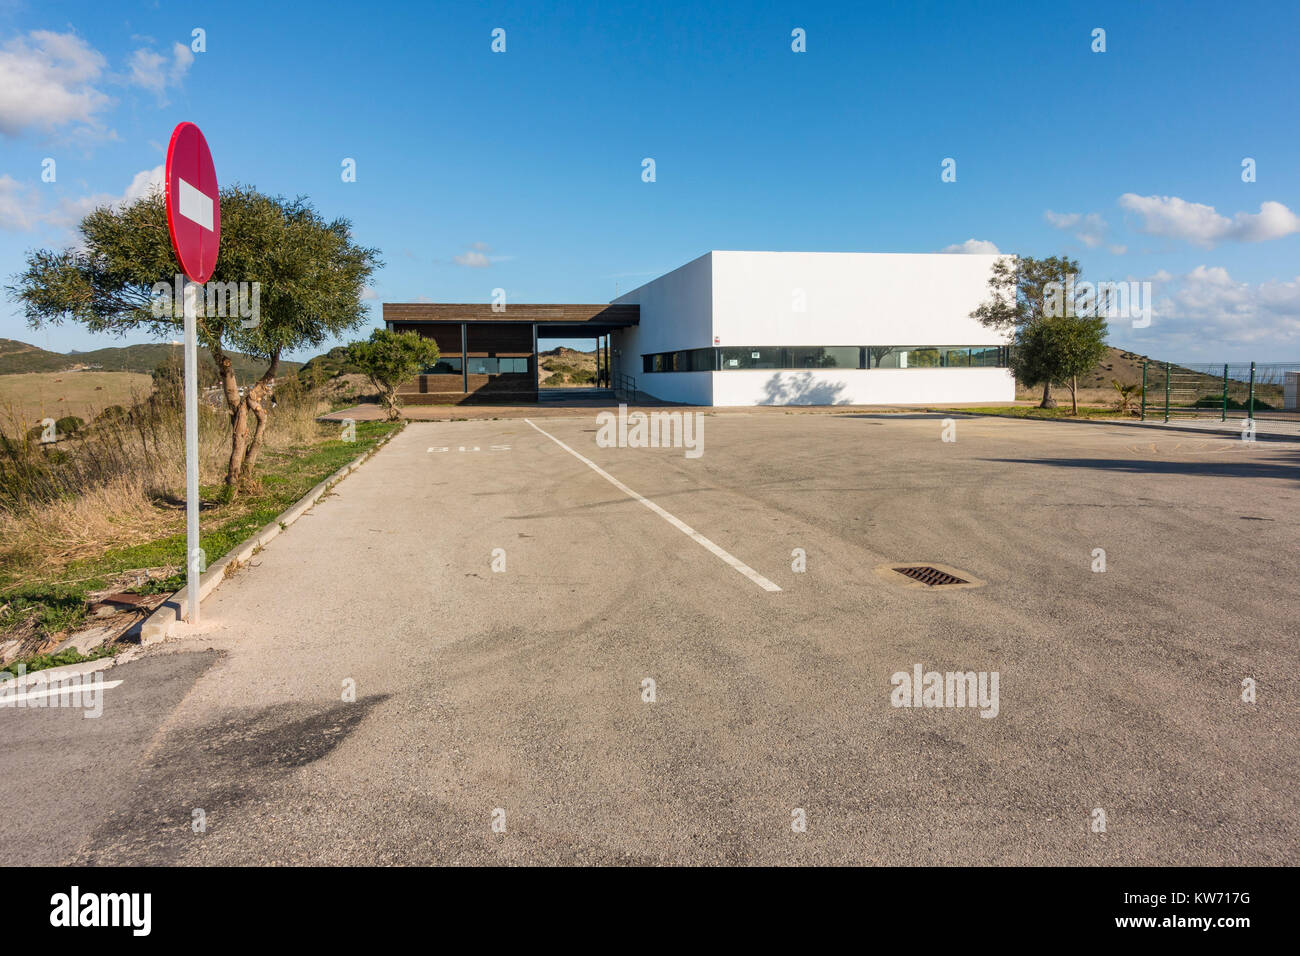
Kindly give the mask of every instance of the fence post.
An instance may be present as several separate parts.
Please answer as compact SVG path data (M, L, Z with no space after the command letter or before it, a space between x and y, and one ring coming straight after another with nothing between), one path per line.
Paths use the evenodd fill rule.
M1141 394L1141 413L1140 420L1146 421L1146 400L1147 374L1148 362L1144 362L1143 364Z
M1226 413L1228 409L1228 382L1229 366L1225 362L1223 376L1223 388L1222 411L1221 421L1226 422Z
M1250 365L1249 399L1248 402L1248 419L1253 420L1255 389L1255 382L1256 364L1253 360Z
M1165 425L1169 424L1169 373L1170 363L1166 361L1165 366Z

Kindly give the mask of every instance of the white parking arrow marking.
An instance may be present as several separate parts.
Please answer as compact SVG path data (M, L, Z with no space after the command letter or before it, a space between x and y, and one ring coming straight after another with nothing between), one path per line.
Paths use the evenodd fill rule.
M182 178L178 177L179 189L179 199L178 210L181 215L208 230L213 232L213 222L214 200Z

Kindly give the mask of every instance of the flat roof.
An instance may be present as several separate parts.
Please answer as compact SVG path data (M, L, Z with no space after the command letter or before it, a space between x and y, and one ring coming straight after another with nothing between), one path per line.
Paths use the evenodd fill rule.
M494 311L490 303L382 303L383 321L398 323L514 323L610 328L625 328L639 324L639 304L507 304L504 311Z

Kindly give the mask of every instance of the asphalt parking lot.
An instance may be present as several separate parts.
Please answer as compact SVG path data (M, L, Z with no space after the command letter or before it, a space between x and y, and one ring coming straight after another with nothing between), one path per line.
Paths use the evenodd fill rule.
M131 720L131 732L81 744L121 748L121 758L63 776L83 830L58 858L89 863L427 863L1294 864L1300 861L1297 773L1300 445L1107 425L960 418L945 442L940 415L705 415L700 457L678 448L598 447L595 410L537 420L413 423L205 602L203 624L157 650L157 656L204 654L201 666L169 669L143 730L139 703L118 709L109 690L102 722ZM998 674L996 715L987 707L897 707L894 674L925 671ZM942 564L978 587L917 587L891 567ZM19 745L0 745L0 798L19 813L37 796L12 784ZM34 737L58 714L22 713L22 733ZM33 833L0 846L4 863L35 846Z

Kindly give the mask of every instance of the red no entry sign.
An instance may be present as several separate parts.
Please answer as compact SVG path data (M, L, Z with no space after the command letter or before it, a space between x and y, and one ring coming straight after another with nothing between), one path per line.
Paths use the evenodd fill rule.
M220 236L220 216L218 186L211 154L203 134L194 123L183 122L176 127L170 139L165 166L165 197L168 225L173 247L181 267L190 280L204 284L212 274L217 260Z

